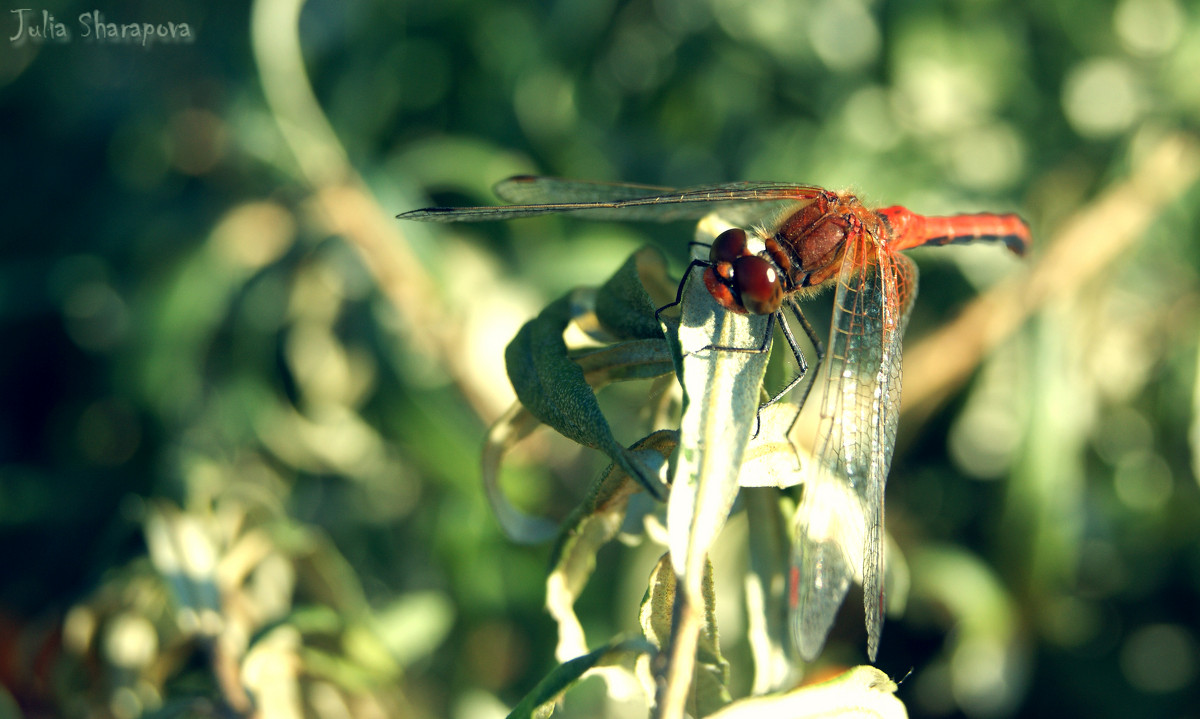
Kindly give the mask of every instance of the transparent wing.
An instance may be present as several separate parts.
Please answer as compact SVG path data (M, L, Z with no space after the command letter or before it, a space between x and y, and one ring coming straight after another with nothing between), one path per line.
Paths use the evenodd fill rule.
M492 189L498 197L510 204L547 204L607 202L673 193L676 188L629 183L574 180L550 177L525 175L511 177L497 183Z
M733 205L770 202L794 202L814 199L824 191L818 187L776 182L748 182L708 185L677 189L631 184L576 181L542 177L517 176L496 185L496 193L503 199L518 204L477 207L432 207L399 214L399 219L435 222L463 222L496 221L556 213L581 213L592 219L668 221L700 218L719 208L726 209Z
M827 378L819 423L817 449L796 517L792 574L793 629L801 655L810 662L820 653L849 585L861 573L868 634L868 655L874 661L882 625L882 557L884 487L895 441L900 391L901 339L916 289L916 267L904 256L893 253L867 231L848 243L838 280L829 351L826 358Z

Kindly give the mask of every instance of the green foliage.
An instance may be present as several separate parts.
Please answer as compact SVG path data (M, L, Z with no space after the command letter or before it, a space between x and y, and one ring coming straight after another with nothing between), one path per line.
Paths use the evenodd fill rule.
M661 497L663 488L614 437L590 386L583 367L569 356L563 334L572 319L574 297L570 293L551 304L534 319L524 325L506 349L505 357L508 374L521 405L543 423L582 445L604 451L630 475L636 477L652 493ZM600 329L616 339L653 339L662 337L661 331L653 332L654 308L641 284L636 279L638 257L634 255L596 296L596 317ZM617 367L621 379L634 379L665 374L670 368L659 363L639 361L637 357L624 357L610 366ZM665 270L660 257L651 251L649 256L660 274ZM600 307L605 308L605 316L600 315ZM622 299L609 299L617 294Z

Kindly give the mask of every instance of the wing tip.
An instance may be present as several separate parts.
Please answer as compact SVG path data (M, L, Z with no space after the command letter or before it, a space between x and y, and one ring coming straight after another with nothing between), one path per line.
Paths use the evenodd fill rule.
M423 221L435 221L460 208L436 207L429 207L403 212L396 215L396 219L402 220Z

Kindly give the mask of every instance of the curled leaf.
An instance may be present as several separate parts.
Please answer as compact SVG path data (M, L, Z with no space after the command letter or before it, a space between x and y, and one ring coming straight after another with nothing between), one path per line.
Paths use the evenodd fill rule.
M556 534L557 528L553 522L523 513L509 502L499 485L499 475L502 459L518 442L527 436L541 424L522 404L516 403L489 428L485 440L482 456L481 473L486 495L499 525L504 533L513 541L524 544L537 544L548 540Z
M618 533L625 517L629 498L641 489L639 484L614 464L594 483L585 499L565 521L557 543L551 553L551 570L547 578L546 607L559 625L559 643L555 654L561 659L586 652L586 639L573 607L594 569L596 552ZM647 458L647 464L664 464L677 444L677 432L661 429L638 442L630 449L635 452L656 455Z
M808 451L795 443L788 434L800 409L795 402L779 401L759 411L758 415L759 431L751 439L743 456L743 461L738 478L739 485L743 487L773 487L784 488L800 484L803 480L804 463L810 460Z
M595 313L600 324L614 337L620 339L663 339L663 331L654 312L674 295L676 284L668 277L666 262L661 252L652 247L643 247L628 258L624 265L598 290L595 302Z
M524 325L506 349L505 357L508 374L521 404L536 418L579 444L603 451L657 497L663 496L665 489L657 476L647 471L614 437L591 388L612 380L653 377L670 372L669 355L654 317L654 303L641 281L655 282L665 271L661 269L662 260L656 251L645 249L634 254L592 298L596 320L608 336L627 341L576 357L570 353L562 334L580 313L574 292L548 305L537 317Z

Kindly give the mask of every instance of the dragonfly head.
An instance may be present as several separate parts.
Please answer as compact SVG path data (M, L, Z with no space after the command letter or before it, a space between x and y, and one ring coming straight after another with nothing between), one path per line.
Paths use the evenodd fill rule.
M722 307L741 314L771 314L779 310L784 297L783 274L765 247L759 255L751 251L747 232L737 227L723 232L714 239L710 249L710 265L704 274L705 286Z

